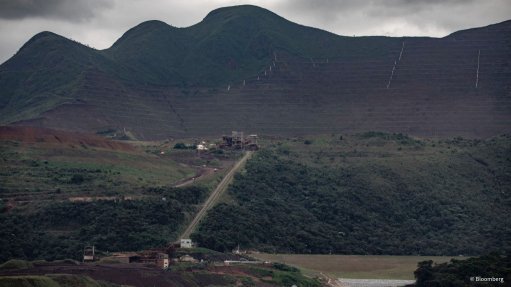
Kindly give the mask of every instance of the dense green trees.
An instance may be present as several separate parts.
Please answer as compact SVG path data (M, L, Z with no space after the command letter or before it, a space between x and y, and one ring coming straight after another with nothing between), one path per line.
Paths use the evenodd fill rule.
M493 174L479 168L476 161L467 161L464 157L448 155L436 164L431 158L412 159L422 164L406 173L398 170L402 165L393 166L382 164L380 158L334 166L320 165L304 162L305 155L294 159L293 148L278 147L260 152L246 165L246 173L237 176L229 191L234 203L220 205L213 209L193 237L203 246L218 250L229 250L239 244L243 248L254 248L270 252L365 254L442 255L473 255L510 247L511 241L511 224L509 216L511 209L509 189L509 169L504 162L500 164L501 170L492 170ZM405 148L418 149L403 138L395 138ZM424 166L433 168L424 171Z
M94 244L99 250L108 251L137 250L165 245L176 236L177 231L184 219L185 213L193 211L195 205L202 201L208 191L204 188L191 187L182 189L166 188L154 188L149 191L150 196L142 200L97 201L89 202L56 202L31 212L15 210L0 213L0 263L12 258L35 259L53 259L72 258L79 259L84 246Z
M451 260L451 262L434 265L432 261L426 261L418 263L418 269L414 272L417 282L417 287L428 286L446 287L449 286L511 286L511 256L503 256L496 253L492 254L474 258L470 258L466 260Z

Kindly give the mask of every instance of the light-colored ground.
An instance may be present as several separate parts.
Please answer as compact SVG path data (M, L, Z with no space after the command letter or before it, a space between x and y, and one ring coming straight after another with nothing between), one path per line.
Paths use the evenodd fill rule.
M292 254L268 254L261 253L250 255L261 260L283 263L297 267L303 270L306 274L315 275L322 273L326 274L331 278L381 279L392 279L413 280L414 276L413 272L416 270L418 261L432 260L437 263L447 262L454 257L434 256L388 256L366 255L314 255ZM467 258L465 257L456 257L456 259Z
M402 280L380 279L354 279L340 278L336 280L339 287L396 287L409 285L415 283L415 280Z

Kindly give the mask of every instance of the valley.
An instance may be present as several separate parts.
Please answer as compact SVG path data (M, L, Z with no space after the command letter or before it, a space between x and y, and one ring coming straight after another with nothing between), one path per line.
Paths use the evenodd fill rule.
M25 136L36 133L37 129L13 128L18 130L17 135L3 138L2 213L4 230L19 230L13 236L25 238L14 245L8 236L3 238L9 251L2 256L6 259L12 256L33 259L43 256L56 259L79 258L80 246L94 241L101 250L133 250L164 245L169 241L190 237L201 246L220 251L230 251L237 247L264 251L320 254L465 255L472 256L481 252L507 248L509 236L508 224L511 148L510 136L501 136L486 140L413 138L405 135L374 132L287 138L261 137L259 141L261 149L254 154L216 148L200 154L194 149L176 149L184 141L140 143L99 139L105 146L120 147L116 149L99 148L92 135L81 134L81 145L66 142L63 132L44 130L48 138L60 137L61 141L51 142L47 139ZM49 245L58 242L60 247L38 253L31 241L42 235ZM119 240L125 232L136 236L131 240ZM127 229L126 222L140 222ZM219 170L203 174L205 168ZM240 164L249 158L244 168Z
M449 257L423 257L417 255L473 256L488 251L506 249L510 233L508 227L511 145L509 135L484 140L415 138L404 135L375 132L283 138L262 135L258 141L260 150L243 155L240 151L214 148L200 154L194 149L180 149L192 145L191 139L156 142L116 141L85 134L71 134L60 131L44 130L41 137L38 129L10 128L2 136L2 187L1 240L3 261L11 258L56 260L68 258L81 259L83 246L94 244L102 255L117 251L134 251L159 247L189 236L200 246L227 253L237 248L252 252L252 256L266 261L286 263L300 268L308 276L322 278L325 282L333 278L409 279L418 261L432 258L444 263ZM55 183L48 182L47 173L62 173L62 180L52 189L39 188ZM295 253L299 255L258 254L259 250L274 253ZM143 179L131 182L133 172ZM356 254L345 257L339 255L310 255L311 254ZM116 168L114 172L100 170L105 167ZM370 256L375 254L412 256ZM220 140L209 139L219 147ZM207 167L216 171L204 173ZM355 269L360 265L370 269Z

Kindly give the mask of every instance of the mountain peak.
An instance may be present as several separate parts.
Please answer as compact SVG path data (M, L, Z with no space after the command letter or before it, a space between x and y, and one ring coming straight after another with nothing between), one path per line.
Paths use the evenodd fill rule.
M38 33L32 37L29 41L36 40L42 38L47 38L49 37L56 38L63 37L53 32L49 31L43 31L39 33Z
M275 17L282 18L274 13L266 9L257 6L251 5L238 5L236 6L232 6L220 8L214 10L207 14L203 21L208 22L214 20L226 20L232 17Z
M175 28L170 25L160 20L147 20L149 21L145 21L134 27L133 29L164 29Z
M219 8L213 10L206 15L205 19L207 19L213 17L217 15L227 14L238 13L236 14L255 13L265 13L272 14L276 15L274 13L264 8L258 6L252 5L234 5L236 6L231 6Z
M289 21L263 8L250 5L242 5L217 9L209 13L201 22L186 28L178 28L156 20L146 21L130 29L109 49L95 50L50 32L43 32L33 37L17 55L0 67L0 122L7 123L25 120L48 127L69 128L79 127L94 132L103 128L131 127L142 138L158 138L177 135L188 136L217 133L227 130L254 128L259 133L274 133L292 135L328 131L336 132L378 130L429 135L488 136L509 131L505 123L510 120L508 98L510 83L509 22L464 32L451 39L372 37L345 37ZM76 109L80 109L94 115L85 120L75 119ZM477 106L477 111L466 111L465 106ZM445 111L445 102L452 103L453 108ZM481 64L481 81L476 70ZM488 95L482 103L481 94Z
M44 31L35 35L28 41L19 49L18 53L22 53L28 50L37 49L47 50L47 48L52 47L56 45L69 45L70 43L74 43L74 41L69 39L65 37L49 31Z
M66 39L66 38L55 33L48 31L44 31L35 35L24 44L21 49L22 49L25 47L32 45L32 44L42 40L44 41L49 40Z
M494 33L511 33L511 20L507 20L502 22L481 27L477 27L458 31L451 33L444 38L455 38L460 39L468 37L484 37Z
M111 47L117 47L120 45L141 39L143 39L151 34L161 34L161 33L165 34L172 31L178 29L162 21L158 20L150 20L141 23L125 32Z

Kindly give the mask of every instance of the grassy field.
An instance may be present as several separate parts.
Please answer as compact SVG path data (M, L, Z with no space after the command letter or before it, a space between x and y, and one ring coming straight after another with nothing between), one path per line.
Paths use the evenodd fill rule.
M182 165L168 157L152 154L136 149L132 151L112 150L87 147L72 147L64 145L56 145L50 146L38 143L0 142L0 155L3 159L0 177L2 184L2 198L7 199L27 200L64 198L76 196L113 196L132 195L152 186L171 185L177 181L195 175L194 169L188 166Z
M173 149L175 142L168 141L156 142L118 141L101 140L91 135L79 134L75 135L59 131L48 131L46 135L40 131L32 129L20 129L19 134L11 137L7 136L0 138L0 195L3 200L9 200L29 202L35 200L65 200L69 198L127 196L134 198L143 195L148 188L163 186L172 186L201 174L200 170L214 168L219 171L202 177L196 183L211 189L219 182L225 168L230 166L238 156L236 152L207 153L198 155L195 150L183 150ZM36 138L27 139L32 133L39 134ZM51 132L63 142L54 141ZM82 137L77 139L72 136Z
M252 254L251 256L261 260L275 262L279 262L302 269L305 274L311 275L315 275L321 272L337 278L378 279L414 279L414 272L417 268L417 263L421 261L432 260L437 263L447 262L454 257L440 256L387 256L383 255L379 256L365 255L315 255L293 254L271 254L262 253L258 254ZM455 257L458 259L467 257Z

